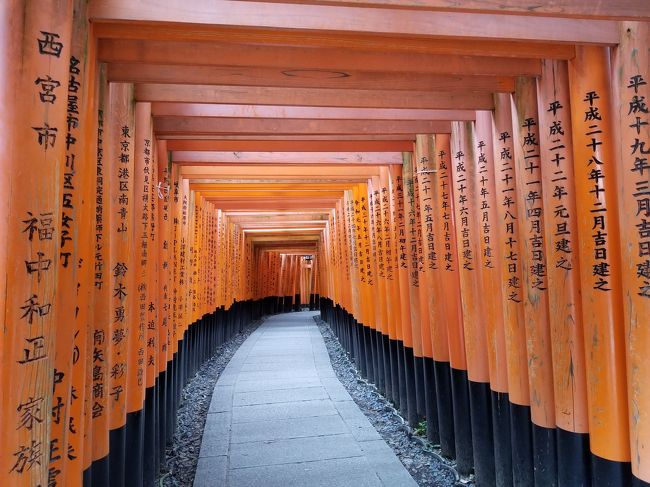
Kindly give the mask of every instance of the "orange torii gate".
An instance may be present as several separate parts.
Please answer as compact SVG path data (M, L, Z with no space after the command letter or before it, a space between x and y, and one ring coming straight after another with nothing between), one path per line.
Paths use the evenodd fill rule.
M158 476L166 445L174 432L182 388L220 344L263 315L302 308L319 309L363 374L398 407L412 427L426 419L428 435L464 476L473 472L478 485L650 485L650 399L648 346L650 325L649 7L639 0L597 6L578 0L543 6L511 1L499 6L480 0L460 6L441 0L414 2L337 0L280 2L76 0L8 0L1 5L2 185L6 211L0 226L5 245L0 256L0 308L5 316L0 350L0 416L5 436L0 452L0 473L9 485L149 486Z

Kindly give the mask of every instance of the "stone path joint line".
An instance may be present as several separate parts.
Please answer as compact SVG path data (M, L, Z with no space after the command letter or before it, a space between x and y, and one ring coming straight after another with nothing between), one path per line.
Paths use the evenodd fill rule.
M315 312L300 312L272 316L265 321L241 346L220 377L215 387L205 427L194 487L281 487L296 486L359 487L382 486L407 487L417 485L402 464L356 405L333 371L324 341L313 319Z

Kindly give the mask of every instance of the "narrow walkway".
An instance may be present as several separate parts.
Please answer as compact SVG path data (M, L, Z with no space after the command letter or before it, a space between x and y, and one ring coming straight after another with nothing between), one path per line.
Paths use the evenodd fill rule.
M228 486L232 487L345 486L393 486L405 487L417 485L397 458L357 406L335 375L322 337L313 319L314 312L301 312L273 316L260 326L239 349L219 379L215 389L206 423L194 487Z

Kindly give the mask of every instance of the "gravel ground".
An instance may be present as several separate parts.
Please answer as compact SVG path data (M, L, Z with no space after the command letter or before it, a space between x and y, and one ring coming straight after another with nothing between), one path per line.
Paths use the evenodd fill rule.
M181 403L178 410L177 427L172 444L166 448L166 462L157 485L161 485L165 487L191 487L193 483L199 456L204 427L214 387L220 375L239 347L263 321L263 319L252 323L241 332L219 347L214 356L201 366L197 373L183 390Z
M360 376L346 351L342 347L330 327L318 317L314 318L325 341L334 370L338 378L348 391L354 400L383 438L392 449L420 487L440 487L474 485L469 480L460 478L454 468L454 463L441 457L438 449L424 438L416 435L406 422L386 399L379 393L375 387Z

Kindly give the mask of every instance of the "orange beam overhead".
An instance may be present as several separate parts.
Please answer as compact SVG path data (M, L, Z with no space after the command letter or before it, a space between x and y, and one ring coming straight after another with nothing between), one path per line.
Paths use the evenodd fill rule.
M306 47L323 47L370 50L382 52L445 54L461 56L479 56L544 59L572 59L575 55L575 47L570 44L543 42L527 43L512 41L483 40L479 43L466 39L447 39L420 37L380 36L357 33L325 32L287 30L283 31L265 28L241 28L194 24L189 31L186 25L164 24L140 24L136 30L130 23L103 21L94 23L94 33L98 39L109 38L140 40L150 40L217 41L233 44L276 45Z
M205 151L198 152L190 151L173 151L171 161L188 164L201 163L253 164L283 164L287 163L300 164L369 164L374 165L401 164L402 152L377 152L373 153L353 152L247 152Z
M314 135L279 135L257 134L216 135L214 134L207 135L189 134L180 134L163 137L165 138L157 137L161 140L196 140L239 141L247 141L253 139L260 141L279 141L288 142L311 141L389 141L409 142L413 144L414 138L407 134L398 135L386 134L354 134L332 135L324 135L320 134Z
M416 11L384 8L366 8L311 5L285 5L281 9L274 3L257 2L189 0L152 0L145 3L135 3L131 0L91 0L89 6L89 17L97 21L133 21L184 24L210 25L234 27L261 27L275 29L290 29L322 31L359 32L384 35L411 35L448 38L538 41L614 44L618 42L618 24L612 21L533 17L492 14L473 14L469 13Z
M493 108L492 95L482 93L457 93L426 91L358 90L352 89L344 90L325 88L318 89L270 87L239 87L216 85L143 84L138 84L136 88L136 99L140 101L161 102L206 103L312 106L322 106L364 108L406 108L429 109L462 109L489 110Z
M462 75L525 76L537 76L541 74L540 62L535 59L500 57L461 56L442 54L411 52L405 53L366 51L357 49L309 48L273 45L269 46L226 43L186 41L135 41L131 39L100 39L99 44L99 57L102 62L113 63L147 63L173 65L252 67L283 68L286 75L299 74L301 70L314 73L332 70L359 70L361 66L365 72L424 73Z
M189 166L180 166L180 173L182 177L195 179L202 178L213 178L217 176L222 179L227 179L249 177L258 179L298 177L303 179L308 178L327 178L331 180L341 178L356 178L360 177L367 178L379 174L379 166L355 166L325 165L303 166L269 165L246 165L242 166L205 166L201 167Z
M411 72L392 73L369 72L357 70L336 71L318 70L282 70L274 68L184 65L180 70L178 65L168 64L119 63L108 65L108 79L113 82L199 84L233 86L276 86L297 88L368 89L382 89L387 86L399 90L471 92L511 92L514 88L514 77L494 76L417 73Z
M315 140L208 140L174 139L167 142L168 151L231 151L240 152L251 151L255 152L266 151L293 152L350 152L354 151L367 152L402 152L412 150L412 142L399 140L390 141L376 140L361 140L357 141L341 140L327 140L323 141Z
M242 119L210 117L155 117L154 126L157 133L161 135L182 134L277 134L308 134L407 134L414 137L417 133L450 133L450 122L434 121L341 120L247 119Z
M618 0L614 2L595 2L583 0L556 0L552 2L547 2L520 0L501 0L497 2L490 0L474 0L459 2L455 0L280 0L284 3L370 7L414 9L424 9L434 11L477 13L494 13L533 16L548 16L552 17L630 20L650 20L650 4L645 0ZM267 0L273 2L277 0Z
M279 106L259 105L239 105L192 103L152 103L152 113L156 116L206 117L245 118L292 119L348 119L357 120L361 119L380 120L403 120L454 121L475 120L475 110L438 110L416 109L393 109L322 107Z

